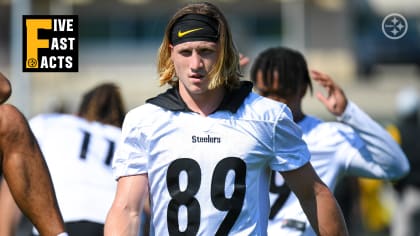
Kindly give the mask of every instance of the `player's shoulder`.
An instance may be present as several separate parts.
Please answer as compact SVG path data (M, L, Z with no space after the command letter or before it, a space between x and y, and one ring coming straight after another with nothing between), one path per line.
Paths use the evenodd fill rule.
M280 118L282 116L287 116L291 117L291 113L288 107L283 103L264 97L253 92L251 92L247 97L244 102L244 106L242 106L242 111L251 119L275 120Z
M66 116L66 114L58 113L39 113L41 114L37 114L30 119L30 120L34 120L36 119L41 120L45 120L56 119L58 117Z
M78 122L80 118L79 118L76 116L71 114L57 113L41 113L43 114L38 114L31 118L30 121L32 123L47 123L51 124L59 122L65 123L74 122Z
M322 121L318 122L314 121L311 128L305 127L307 128L302 128L305 138L303 138L309 142L315 142L319 144L322 143L325 145L337 146L340 143L352 143L359 139L358 135L352 127L346 124L340 122L332 121Z
M306 115L304 119L298 123L304 133L316 132L320 132L329 134L334 133L355 133L354 129L350 126L344 123L335 121L326 121L322 119L312 115Z
M105 136L111 138L119 137L121 133L121 128L120 128L116 126L95 121L91 122L90 122L86 120L85 129L90 132L91 132L96 135L100 135Z
M76 116L71 114L55 113L42 113L44 114L39 114L35 116L29 120L29 124L34 133L38 135L48 133L57 133L62 132L65 130L77 129L81 127L84 127L84 123L82 119Z
M126 124L133 126L141 123L144 124L156 122L160 120L162 120L162 116L165 111L165 110L158 106L148 103L144 104L136 107L128 111L125 117L124 122Z
M163 110L161 107L154 105L150 103L146 103L141 105L140 105L128 111L126 117L132 118L135 117L142 118L146 118L150 117L159 116L160 114Z
M305 115L305 117L301 120L298 123L301 129L304 134L307 134L311 132L317 131L319 126L323 124L324 122L323 120L315 116L311 115Z
M330 130L343 134L354 134L355 132L355 131L351 126L341 122L333 121L327 121L323 123L322 123L321 127L325 130L329 129Z

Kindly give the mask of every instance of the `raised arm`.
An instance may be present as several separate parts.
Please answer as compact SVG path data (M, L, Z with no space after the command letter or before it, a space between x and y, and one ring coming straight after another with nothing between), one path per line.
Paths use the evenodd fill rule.
M337 236L348 235L348 233L343 215L333 194L317 175L310 163L307 163L302 167L292 171L282 172L283 177L287 184L297 197L312 227L318 235L335 235Z
M60 233L64 233L64 224L57 202L53 185L50 174L42 153L34 136L25 118L18 109L11 105L3 103L0 107L0 157L4 180L6 180L11 193L15 201L21 210L30 220L33 224L43 236L56 236Z
M112 205L105 222L105 236L135 236L139 235L141 212L143 208L145 200L147 199L148 187L148 181L146 173L141 175L136 175L123 177L119 178L117 186L117 191Z
M342 89L327 75L317 71L311 71L311 78L327 90L327 95L325 96L320 93L316 94L317 98L326 106L327 110L337 117L337 120L352 127L361 138L366 145L366 149L368 153L362 154L361 158L354 160L349 167L356 171L368 168L370 171L364 171L363 176L368 177L394 180L402 177L408 173L410 168L407 158L398 144L384 128L363 111L355 104L347 99ZM374 164L376 168L369 168ZM372 171L373 169L382 171ZM354 173L358 175L361 173Z

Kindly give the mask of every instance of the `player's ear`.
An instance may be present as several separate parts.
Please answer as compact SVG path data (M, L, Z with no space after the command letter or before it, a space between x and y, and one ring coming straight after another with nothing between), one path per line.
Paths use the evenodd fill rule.
M172 57L174 50L174 46L171 44L169 44L168 48L169 46L169 52L171 56Z

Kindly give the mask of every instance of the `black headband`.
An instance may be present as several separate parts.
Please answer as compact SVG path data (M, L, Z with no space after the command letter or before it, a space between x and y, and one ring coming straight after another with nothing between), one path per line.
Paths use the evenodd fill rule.
M170 44L175 45L182 43L192 41L204 41L217 42L219 37L218 26L218 21L215 19L206 15L198 14L188 14L179 18L174 24L171 31L170 38Z

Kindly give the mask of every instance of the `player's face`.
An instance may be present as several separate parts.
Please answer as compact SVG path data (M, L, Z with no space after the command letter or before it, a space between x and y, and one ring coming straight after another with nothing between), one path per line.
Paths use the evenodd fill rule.
M171 47L171 58L174 64L176 74L180 82L180 86L182 86L191 93L195 94L199 94L207 92L211 78L208 77L208 74L211 70L216 62L218 53L218 44L213 42L201 41L195 41L191 42L187 42Z

